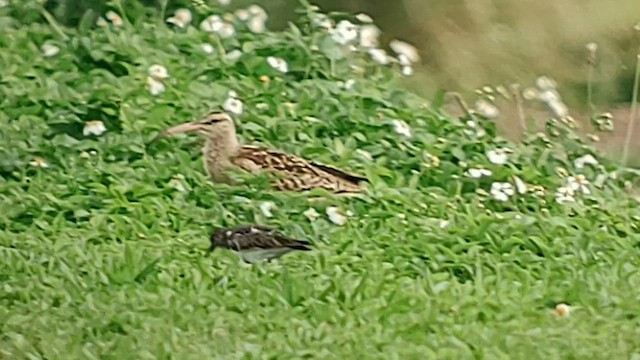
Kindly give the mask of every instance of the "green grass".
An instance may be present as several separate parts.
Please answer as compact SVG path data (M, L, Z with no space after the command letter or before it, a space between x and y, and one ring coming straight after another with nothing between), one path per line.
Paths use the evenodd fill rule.
M640 297L639 205L623 186L627 179L561 122L548 123L549 136L531 135L518 145L501 140L490 120L476 119L487 134L480 137L463 120L452 119L398 85L398 65L381 67L359 52L345 54L321 31L307 26L308 13L286 32L253 34L239 27L236 37L213 41L219 52L241 47L245 54L236 62L224 62L219 56L203 54L199 45L211 40L196 27L207 13L195 14L194 26L184 30L166 28L158 18L128 13L132 27L63 29L69 41L61 40L36 10L33 2L0 8L0 126L0 357L10 359L170 358L175 359L425 358L528 359L618 359L639 357L640 331L637 304ZM144 146L161 128L201 115L222 104L232 89L244 103L244 113L236 119L242 140L278 148L369 176L372 184L363 200L326 197L321 202L308 202L313 195L271 192L260 178L241 188L211 184L203 171L196 137L182 137ZM229 226L244 223L267 224L314 243L317 251L288 255L275 263L249 267L228 251L206 252L212 226ZM576 195L576 203L557 204L554 192L566 183L561 167L569 174L584 174L590 181L591 195ZM546 189L543 195L517 193L504 203L488 194L494 181L514 183L513 176ZM165 93L151 96L146 85L147 68L154 63L168 67ZM328 205L354 212L345 226L333 225L324 212ZM514 151L505 165L490 164L485 153L504 146ZM82 136L84 121L101 119L109 130L101 136ZM287 59L290 71L282 75L265 64L270 54ZM596 154L601 164L576 169L573 161L586 153ZM404 120L413 127L409 139L393 132L392 119ZM464 175L468 168L479 166L492 170L493 175L474 180ZM576 307L567 318L556 317L551 312L559 302ZM43 57L39 47L48 40L61 48L56 56ZM278 206L267 219L258 206L268 200ZM312 206L322 215L312 223L302 213ZM182 174L185 193L174 189L170 179ZM49 165L48 169L28 165L38 155ZM346 90L338 81L355 80L355 87ZM355 150L371 153L372 162Z

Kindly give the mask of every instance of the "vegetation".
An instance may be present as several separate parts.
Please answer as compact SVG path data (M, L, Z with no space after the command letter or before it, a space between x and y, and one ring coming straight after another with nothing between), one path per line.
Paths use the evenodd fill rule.
M411 53L406 46L382 59L375 45L361 43L368 19L333 13L330 20L311 6L302 7L299 20L281 32L260 31L265 15L255 6L222 18L229 9L194 1L190 26L179 21L185 13L148 8L143 15L116 5L96 23L85 19L72 29L61 26L38 2L25 0L0 8L0 95L0 357L10 359L173 358L177 359L234 358L385 358L588 359L637 358L640 339L637 305L640 294L640 211L623 172L576 136L570 119L549 120L544 133L527 133L519 144L498 137L493 122L472 112L462 119L447 118L439 109L442 98L427 101L399 87L397 78L411 71ZM243 142L267 145L366 175L372 181L367 195L356 199L334 198L325 193L295 194L271 191L262 177L249 180L251 186L235 187L211 183L203 171L197 137L181 137L146 147L147 142L161 129L220 107L234 114ZM273 263L249 266L229 252L206 252L212 227L243 223L268 224L315 245L313 252L288 255Z

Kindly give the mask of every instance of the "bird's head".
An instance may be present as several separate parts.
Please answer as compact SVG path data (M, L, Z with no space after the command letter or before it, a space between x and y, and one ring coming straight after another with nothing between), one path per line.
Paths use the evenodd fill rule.
M225 236L224 231L226 230L222 228L218 228L213 230L210 237L210 245L209 250L210 252L214 251L218 244L225 240Z
M217 112L212 112L200 120L180 124L167 129L158 134L152 141L153 142L160 139L170 137L181 133L196 132L204 137L212 139L217 138L235 138L235 127L231 118L227 113L215 111Z

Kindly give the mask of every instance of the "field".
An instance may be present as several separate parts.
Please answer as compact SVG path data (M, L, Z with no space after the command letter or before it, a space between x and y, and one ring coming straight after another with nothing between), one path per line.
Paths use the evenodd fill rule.
M0 202L0 359L356 359L639 359L640 350L640 210L632 188L632 172L607 159L575 133L570 121L550 120L541 132L525 133L517 143L499 137L494 122L476 114L452 118L440 110L441 99L424 99L403 88L400 82L411 62L388 50L387 65L376 62L377 45L359 42L368 20L337 13L332 30L323 28L328 19L312 8L302 8L299 19L283 32L262 31L260 21L267 15L252 7L225 20L207 17L227 10L202 5L192 8L193 20L185 25L181 13L169 24L158 10L125 16L125 10L85 17L77 28L63 28L33 0L0 7ZM245 187L212 183L203 170L198 136L182 136L147 145L161 129L204 115L215 108L233 113L242 142L268 146L367 176L371 181L364 197L347 199L318 191L298 194L272 191L265 177L247 178ZM272 263L250 266L228 251L207 252L212 228L245 223L267 224L314 244L315 251L288 255ZM331 207L338 207L347 221L342 225L326 214ZM346 18L356 26L339 25Z

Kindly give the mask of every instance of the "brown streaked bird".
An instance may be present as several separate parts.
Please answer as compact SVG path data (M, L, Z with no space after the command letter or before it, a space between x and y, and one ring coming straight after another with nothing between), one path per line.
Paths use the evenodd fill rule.
M265 260L270 261L280 257L294 250L308 251L312 250L310 242L290 238L284 235L272 228L260 225L242 225L231 228L221 228L215 229L212 233L210 251L220 248L225 248L231 250L236 251L245 262L254 263Z
M262 171L270 172L273 177L272 185L278 190L291 191L303 191L321 188L337 194L353 194L363 191L362 182L368 182L366 178L355 175L324 165L309 161L291 154L265 148L240 144L233 121L230 116L222 112L212 112L201 120L181 124L170 128L158 134L151 142L181 133L196 132L206 138L203 154L205 169L214 182L233 184L228 172L233 168L238 168L253 174L257 174Z

